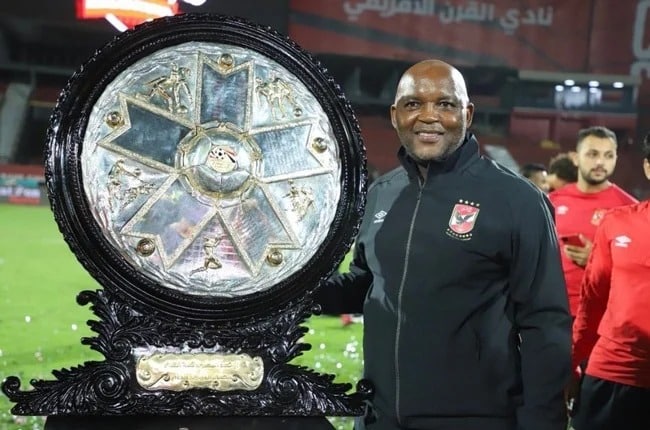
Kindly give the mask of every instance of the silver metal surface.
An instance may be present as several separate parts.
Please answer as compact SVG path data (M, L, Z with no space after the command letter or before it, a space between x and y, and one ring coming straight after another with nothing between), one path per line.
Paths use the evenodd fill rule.
M239 47L214 43L194 42L165 48L131 65L109 84L93 108L84 137L81 161L84 189L94 217L107 239L129 262L160 285L196 296L241 297L270 288L299 270L316 253L328 233L340 196L340 166L338 148L327 117L319 101L303 83L272 59Z

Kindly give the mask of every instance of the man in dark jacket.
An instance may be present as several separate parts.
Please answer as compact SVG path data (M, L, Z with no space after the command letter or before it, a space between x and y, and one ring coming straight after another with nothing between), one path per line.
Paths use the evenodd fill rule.
M566 415L562 392L570 377L571 322L549 200L527 180L479 155L478 142L468 130L475 108L469 102L464 78L458 70L441 61L429 60L414 64L400 79L390 118L402 144L398 155L402 166L377 179L371 187L349 274L336 275L318 290L317 299L327 314L364 312L364 376L376 386L370 412L356 422L357 429L380 430L408 429L469 430L566 430Z

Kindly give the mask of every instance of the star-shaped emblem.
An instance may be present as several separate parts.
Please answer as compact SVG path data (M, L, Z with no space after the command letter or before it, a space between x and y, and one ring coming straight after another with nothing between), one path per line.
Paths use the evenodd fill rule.
M301 245L294 223L313 207L313 193L306 191L280 194L278 189L297 189L293 181L333 173L333 168L323 164L317 153L320 147L310 144L317 118L306 117L289 83L276 76L268 75L251 59L236 66L234 57L224 54L216 60L200 52L196 57L196 67L181 67L174 63L167 65L167 73L144 81L138 94L119 93L118 105L108 118L113 130L97 142L99 146L117 155L122 163L144 166L162 177L155 186L149 185L149 194L131 204L136 207L116 209L131 212L119 231L120 235L148 241L156 251L141 255L144 260L156 255L163 271L184 270L188 276L206 276L225 267L253 276L257 275L264 264L281 265L282 249L299 249ZM264 125L253 125L254 109L264 109L269 119ZM293 219L287 208L300 208L300 215ZM280 200L286 195L293 199L288 206ZM311 199L297 203L298 198Z

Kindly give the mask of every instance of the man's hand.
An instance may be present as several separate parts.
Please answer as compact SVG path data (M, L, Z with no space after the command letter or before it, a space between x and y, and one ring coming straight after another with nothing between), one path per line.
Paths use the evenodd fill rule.
M565 404L566 404L568 417L574 415L577 410L580 391L581 384L582 380L581 375L576 372L573 372L571 379L569 383L566 387L564 391Z
M584 235L580 234L580 238L583 243L583 246L568 245L564 245L563 249L567 256L576 264L581 267L585 267L587 263L592 247L592 242L587 238Z

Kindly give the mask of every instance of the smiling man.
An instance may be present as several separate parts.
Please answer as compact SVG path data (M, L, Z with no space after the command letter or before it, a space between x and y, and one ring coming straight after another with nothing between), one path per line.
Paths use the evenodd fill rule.
M449 75L438 81L434 79L422 79L419 73L436 70L441 65L436 63L420 63L417 68L415 65L411 72L404 75L398 86L394 103L391 107L391 121L403 146L412 158L424 172L430 161L442 161L459 148L463 142L467 129L471 124L475 105L469 102L464 80L459 71L454 68L449 71ZM435 92L435 100L426 100Z
M355 429L382 430L415 429L464 430L566 430L563 390L570 377L570 321L550 203L531 182L480 155L477 139L468 131L475 108L469 101L464 78L456 68L436 59L413 64L401 77L389 115L401 143L398 155L401 166L375 180L369 190L365 211L348 273L336 274L317 291L316 300L327 314L364 312L364 376L375 386L375 394L365 417L358 420Z
M615 134L607 128L600 126L595 126L581 130L578 134L576 152L573 156L573 160L578 170L577 182L565 186L551 193L549 197L555 208L557 231L562 243L562 263L569 299L571 315L576 316L580 292L580 285L591 248L596 229L606 211L612 208L637 202L638 201L609 180L616 166L617 156L617 139ZM570 237L579 238L571 244Z

